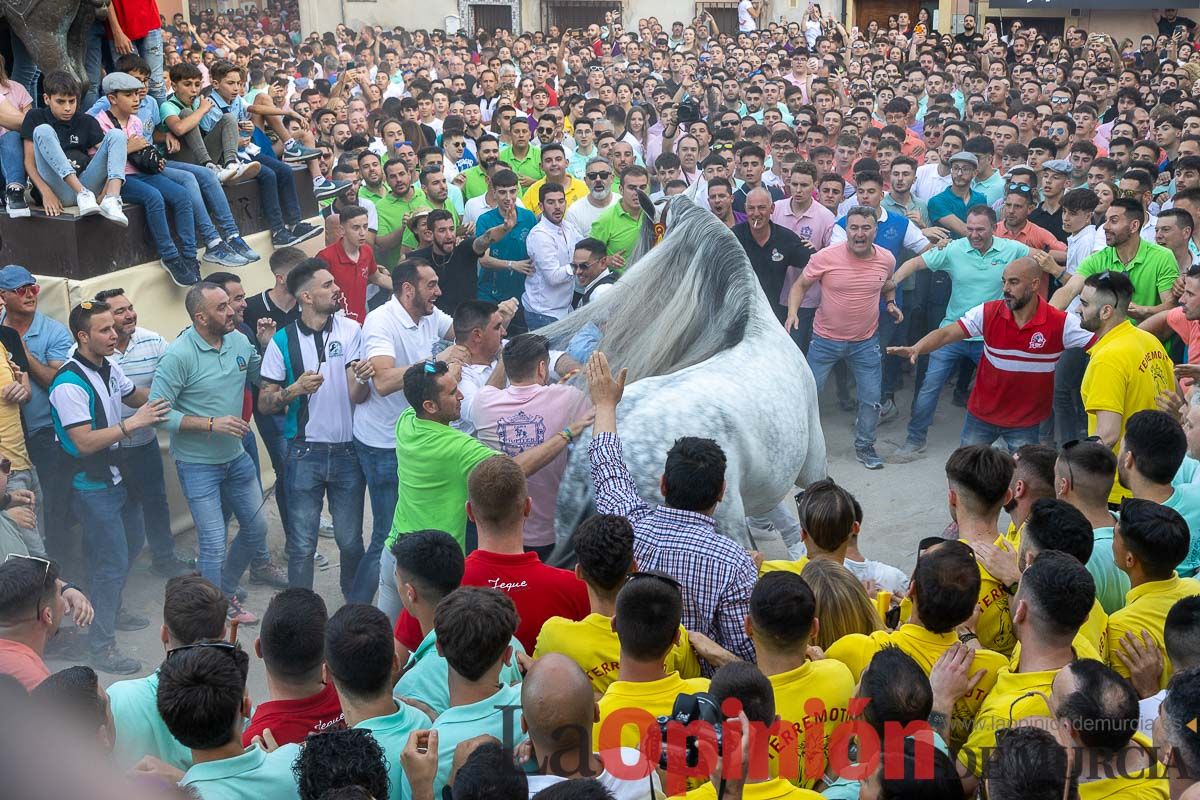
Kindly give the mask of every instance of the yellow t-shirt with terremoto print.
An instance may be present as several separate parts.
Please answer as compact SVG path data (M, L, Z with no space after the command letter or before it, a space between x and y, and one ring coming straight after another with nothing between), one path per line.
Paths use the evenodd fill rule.
M980 611L976 628L976 633L982 647L1009 656L1017 643L1010 611L1009 595L1005 587L987 570L982 561L977 561L981 579L978 605ZM1005 535L1001 533L995 540L995 546L1003 548L1008 541ZM959 539L965 544L970 544L965 539Z
M578 664L590 681L595 692L602 694L618 679L620 646L617 634L612 630L610 617L597 613L592 613L578 621L562 617L551 617L544 623L538 636L533 654L535 659L549 653L561 653ZM696 655L689 641L687 632L681 625L679 640L667 655L665 666L666 672L677 672L683 679L700 677L700 666Z
M599 702L600 719L593 727L593 748L595 752L606 751L618 746L616 742L605 740L617 732L611 729L617 722L606 724L613 715L621 710L634 709L645 713L622 724L619 734L619 746L639 748L645 731L643 726L653 725L652 736L659 736L657 725L652 719L661 716L670 716L678 695L709 691L709 678L684 678L673 672L658 680L633 682L619 680L612 682Z
M856 686L855 678L846 665L839 661L828 659L809 661L794 669L768 676L774 690L776 714L781 720L779 735L770 737L768 753L771 776L783 776L802 786L811 788L825 773L829 738L838 726L848 721L849 715L848 707ZM824 751L820 764L806 775L805 731L810 724L823 726ZM782 765L781 756L790 752L793 741L796 747L796 766Z
M1195 595L1200 595L1200 581L1174 576L1162 581L1149 581L1131 589L1126 596L1126 605L1108 617L1108 665L1128 679L1130 673L1117 654L1121 649L1121 638L1127 631L1140 639L1141 631L1146 630L1162 654L1164 663L1159 687L1165 689L1173 673L1172 665L1166 653L1163 635L1166 615L1178 600Z

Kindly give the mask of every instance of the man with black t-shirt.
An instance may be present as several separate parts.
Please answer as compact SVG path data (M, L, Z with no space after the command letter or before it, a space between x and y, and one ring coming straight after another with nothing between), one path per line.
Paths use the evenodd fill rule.
M436 306L452 316L461 302L475 299L479 252L474 249L477 238L468 238L455 246L456 235L454 220L449 211L435 210L428 214L428 224L433 235L432 245L411 252L408 257L423 259L429 263L437 274L442 293L436 301Z

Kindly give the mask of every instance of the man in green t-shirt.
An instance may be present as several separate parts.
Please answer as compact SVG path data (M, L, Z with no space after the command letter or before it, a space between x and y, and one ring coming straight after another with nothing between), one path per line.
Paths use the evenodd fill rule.
M449 426L460 417L462 394L458 389L462 365L431 361L409 367L403 377L403 392L410 407L403 411L397 422L398 497L387 547L391 547L398 535L415 531L432 529L448 532L465 548L467 525L466 503L468 476L479 462L499 454L474 438ZM528 476L551 462L591 421L591 413L557 434L549 435L544 442L517 455L514 459Z
M379 227L376 239L376 256L379 263L390 267L398 263L401 254L400 247L415 249L418 245L416 237L408 225L409 218L414 211L421 208L431 208L423 192L415 186L419 178L401 159L393 159L384 167L385 179L390 189L389 194L376 204Z

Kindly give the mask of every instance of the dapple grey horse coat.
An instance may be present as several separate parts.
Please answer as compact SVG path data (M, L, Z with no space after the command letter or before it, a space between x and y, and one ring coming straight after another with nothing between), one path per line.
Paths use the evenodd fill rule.
M727 491L715 514L719 530L735 542L752 546L746 516L766 514L797 485L803 486L826 476L826 454L813 375L803 356L778 321L739 242L720 220L679 196L669 204L669 227L658 246L639 245L642 254L609 292L542 331L559 348L591 322L603 332L599 347L614 369L628 368L628 383L617 415L625 460L645 501L662 503L659 484L667 452L680 436L712 437L727 455ZM570 553L565 543L591 508L593 490L587 453L590 431L575 445L559 492L556 525L560 559Z

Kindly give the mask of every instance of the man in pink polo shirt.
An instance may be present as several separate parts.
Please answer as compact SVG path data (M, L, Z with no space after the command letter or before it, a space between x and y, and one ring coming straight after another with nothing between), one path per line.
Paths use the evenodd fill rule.
M57 565L48 560L12 554L0 567L0 674L11 675L30 691L50 675L43 658L46 644L57 632L68 605L61 592Z
M812 163L802 162L794 166L788 182L790 196L776 202L771 221L791 231L808 242L813 249L819 251L829 245L836 218L831 211L813 200L818 177L817 168ZM812 331L812 321L821 298L820 285L814 285L802 302L799 315L800 324L793 334L793 338L803 351L807 351ZM777 301L786 305L792 285L800 278L800 270L790 266L784 279L783 290Z
M583 416L589 405L586 395L577 388L561 384L547 385L550 356L547 338L536 334L523 334L510 340L503 349L502 360L486 386L479 390L470 413L480 441L512 457L557 435ZM524 527L524 545L545 560L553 549L555 542L554 518L559 486L567 464L567 451L563 450L550 464L528 477L528 491L532 501L532 509ZM510 384L508 388L500 389L506 376Z

